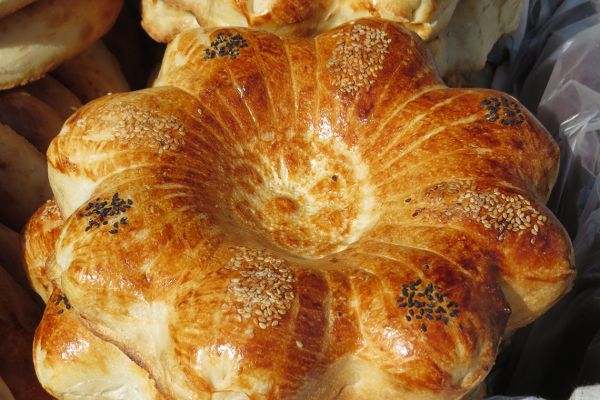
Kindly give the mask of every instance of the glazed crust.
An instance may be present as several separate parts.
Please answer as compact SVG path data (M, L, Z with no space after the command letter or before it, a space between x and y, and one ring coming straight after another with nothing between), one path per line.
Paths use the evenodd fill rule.
M422 43L402 27L378 20L360 20L311 39L282 39L272 34L239 28L185 32L169 45L154 89L104 97L83 107L69 119L48 150L50 180L59 208L67 218L50 265L59 287L94 334L114 344L149 373L164 398L281 399L458 399L482 380L492 366L503 333L534 320L568 290L573 278L571 243L560 224L544 206L557 174L559 149L535 118L509 96L494 91L448 89L442 84Z
M363 17L379 17L399 22L416 32L425 40L435 37L447 24L459 0L276 0L275 0L142 0L143 26L156 41L168 42L183 28L190 28L191 16L195 17L196 26L211 28L219 26L242 26L266 30L288 36L305 36L325 31L348 21Z

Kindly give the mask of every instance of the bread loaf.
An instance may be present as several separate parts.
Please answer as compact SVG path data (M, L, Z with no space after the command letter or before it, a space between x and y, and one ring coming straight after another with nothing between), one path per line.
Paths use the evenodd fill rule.
M170 43L154 88L104 97L81 107L67 122L48 150L49 175L56 202L66 220L46 266L50 277L87 329L103 341L111 343L147 372L164 399L457 399L481 382L492 366L503 334L535 319L569 290L574 275L571 243L561 225L544 205L556 178L559 149L537 120L511 96L491 90L445 88L423 43L399 25L365 18L309 39L285 39L270 33L240 28L186 31ZM57 344L37 336L35 357L56 352ZM52 388L57 374L44 365L43 386ZM54 331L70 322L52 314Z
M142 0L143 26L150 36L161 42L169 42L178 33L195 27L212 28L224 26L248 26L289 36L305 36L320 33L357 18L373 16L400 23L412 30L428 43L442 76L450 78L457 74L472 72L483 68L489 52L500 37L515 30L518 25L523 7L523 0L444 0L440 1L420 0L268 0L255 1L211 0Z

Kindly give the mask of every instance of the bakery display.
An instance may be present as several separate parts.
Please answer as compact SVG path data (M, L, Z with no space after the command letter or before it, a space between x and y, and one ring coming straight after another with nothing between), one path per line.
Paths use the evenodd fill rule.
M43 209L34 216L24 239L28 265L54 285L35 343L34 360L43 387L63 399L70 379L89 382L96 376L114 376L74 357L68 366L60 362L60 349L78 340L86 341L86 359L114 360L122 374L111 392L104 392L106 379L96 386L84 384L77 396L118 398L118 389L153 384L163 398L390 399L457 399L479 384L492 367L502 335L534 320L568 291L574 275L571 244L561 225L545 206L558 169L558 148L537 120L512 97L490 90L448 89L441 81L424 44L399 25L375 19L361 19L308 39L284 38L258 30L231 28L186 31L169 44L154 88L103 97L84 106L69 118L48 149L49 177L60 215L65 216L64 227L44 229Z
M397 22L414 31L429 44L439 70L444 77L481 70L485 64L488 53L499 38L517 28L523 7L523 0L444 0L440 1L418 0L322 0L318 1L292 0L236 1L231 0L142 0L142 25L151 37L160 42L169 42L177 33L197 27L210 28L225 26L240 26L257 28L289 36L306 36L320 33L354 19L364 17L377 17Z

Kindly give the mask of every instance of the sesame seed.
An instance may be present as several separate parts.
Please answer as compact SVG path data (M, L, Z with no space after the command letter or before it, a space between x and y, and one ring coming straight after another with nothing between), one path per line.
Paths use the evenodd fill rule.
M387 39L387 33L382 30L359 24L355 24L351 31L338 32L334 37L342 37L336 43L336 47L328 62L327 67L332 77L333 84L343 93L352 95L364 88L368 89L375 83L379 71L383 69L383 63L388 52L391 39Z
M254 323L263 329L278 326L282 318L291 308L291 302L295 296L293 283L295 279L290 269L286 267L285 261L269 255L266 251L250 249L243 247L238 247L234 255L225 267L225 269L237 272L238 276L230 279L228 288L229 298L238 308L243 310L242 316L244 320L248 320L254 316Z
M532 207L530 202L523 195L519 194L503 193L500 188L494 188L490 190L478 190L477 187L471 186L460 194L458 198L457 204L467 216L480 223L486 229L492 229L496 231L496 237L498 241L505 241L505 232L512 232L517 233L529 231L531 235L535 236L539 234L541 224L539 222L546 218L539 211ZM531 228L531 221L539 221ZM487 219L496 220L492 225ZM468 186L462 183L463 187Z
M114 138L123 143L157 146L159 155L168 150L176 150L184 143L182 138L186 133L185 129L179 120L173 116L165 116L154 111L141 109L131 104L117 103L116 107L101 117L103 121L111 125L111 129L115 131Z

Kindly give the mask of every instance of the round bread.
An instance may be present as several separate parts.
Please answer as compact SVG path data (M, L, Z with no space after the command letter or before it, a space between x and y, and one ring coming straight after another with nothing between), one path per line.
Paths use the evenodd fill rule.
M363 17L379 17L400 22L419 34L422 39L432 38L445 27L450 19L459 0L317 0L243 0L239 1L225 0L210 0L206 1L190 0L142 0L143 26L156 41L170 41L177 32L197 26L208 28L223 26L236 26L257 28L274 32L282 35L305 36L325 31L348 21Z
M544 205L557 176L558 146L530 113L509 96L492 90L446 89L423 43L400 26L380 20L359 20L310 39L285 39L269 33L244 29L194 30L179 35L168 47L155 88L104 97L82 107L67 122L48 150L49 176L56 200L66 221L48 265L57 284L93 334L111 342L149 373L164 398L391 399L457 399L481 382L493 364L503 333L534 320L569 289L574 275L571 244L562 226Z
M52 197L52 194L48 180L46 162L44 156L30 143L22 136L9 127L0 123L0 202L2 206L0 210L0 221L15 231L19 232L33 213L47 200Z
M51 140L58 134L65 120L56 110L44 102L23 90L19 89L8 91L4 91L0 92L0 123L7 125L25 138L38 149L41 153L45 153Z
M0 0L0 19L32 3L37 0Z
M81 106L81 102L76 95L62 84L49 75L43 78L30 83L22 87L23 90L52 107L64 121Z
M115 20L122 4L122 0L40 0L0 20L0 85L0 89L11 88L39 78L59 64L86 49L109 29Z
M53 71L53 76L75 93L83 103L105 95L109 93L117 93L131 90L124 76L118 61L115 57L106 47L102 41L97 41L85 51L77 56L65 62Z
M288 36L303 36L319 33L360 17L375 16L401 23L418 34L423 39L428 41L440 73L446 78L459 74L480 70L484 66L489 52L500 37L515 30L518 24L523 6L522 0L446 0L440 1L418 0L324 0L318 1L296 0L230 1L212 0L207 1L189 0L142 0L142 25L151 37L160 42L169 42L178 33L196 27L211 28L223 26L250 26Z

